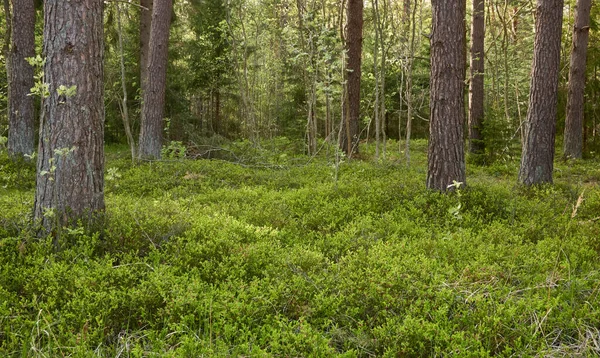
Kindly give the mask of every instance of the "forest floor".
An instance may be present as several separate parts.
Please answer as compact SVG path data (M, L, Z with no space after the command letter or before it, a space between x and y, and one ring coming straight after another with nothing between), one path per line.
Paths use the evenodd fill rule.
M106 220L100 232L81 227L61 229L58 250L49 239L37 239L29 222L33 200L35 176L33 165L13 165L4 154L0 155L0 356L213 357L227 356L268 357L472 356L600 356L600 161L556 162L555 185L529 188L517 186L518 158L506 158L488 166L468 165L468 186L449 196L425 190L426 142L414 141L410 169L397 151L397 143L389 143L387 160L346 160L336 165L332 151L325 148L316 159L295 155L292 143L281 138L256 148L246 143L230 144L227 150L195 150L195 154L220 155L221 159L179 159L176 148L167 154L168 160L132 166L125 147L108 147L106 169ZM372 157L373 144L363 157Z

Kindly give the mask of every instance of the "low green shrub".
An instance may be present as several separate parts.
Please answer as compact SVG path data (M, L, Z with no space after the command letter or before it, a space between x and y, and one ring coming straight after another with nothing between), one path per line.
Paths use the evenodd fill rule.
M557 164L557 185L526 189L518 186L512 173L515 162L508 162L506 172L498 174L498 164L471 168L467 186L448 196L425 190L425 144L419 140L414 145L411 166L407 168L402 156L391 151L379 162L344 161L337 169L329 156L321 155L301 165L292 158L261 157L251 162L181 159L132 165L128 156L108 149L106 226L97 233L78 226L61 231L58 250L51 238L37 238L30 225L34 176L25 174L22 188L9 178L0 196L0 356L170 356L175 357L216 356L415 357L438 356L484 357L493 356L593 356L600 353L595 341L600 323L599 295L600 267L600 193L594 178L598 175L587 163ZM290 146L279 139L260 148ZM21 170L0 159L9 171Z

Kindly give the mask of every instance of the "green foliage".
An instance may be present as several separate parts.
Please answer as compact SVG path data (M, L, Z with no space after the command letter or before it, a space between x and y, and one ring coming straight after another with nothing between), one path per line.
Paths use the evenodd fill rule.
M57 92L59 96L63 96L67 98L73 97L77 92L77 86L75 85L68 87L65 86L65 85L61 85L57 88Z
M44 67L46 60L39 55L35 57L31 57L26 59L29 64L34 67L36 72L34 75L34 86L30 90L30 95L39 97L43 99L48 97L50 95L49 90L49 84L44 81ZM67 91L66 87L63 85L61 86L64 87L63 92ZM58 90L59 95L62 93Z
M185 158L186 152L186 148L181 141L171 141L168 146L164 146L161 150L161 158L166 159L181 159Z
M52 238L38 239L28 224L33 191L19 188L16 179L6 178L0 201L0 355L95 356L202 356L421 356L444 355L475 356L596 355L599 350L587 337L599 334L600 312L594 303L598 301L600 238L600 193L595 183L598 163L577 163L574 168L560 165L556 187L514 188L514 177L496 174L497 166L473 168L468 186L448 195L424 190L425 142L414 142L412 170L391 160L377 163L342 162L336 182L331 162L317 156L310 164L295 162L294 151L282 152L287 142L281 138L272 145L287 156L277 166L267 165L268 155L244 163L215 160L181 160L150 163L132 167L127 156L108 148L106 225L99 233L80 227L62 230L58 252ZM33 187L33 170L13 164L2 156L2 173L23 172L19 178ZM237 155L250 148L241 143Z

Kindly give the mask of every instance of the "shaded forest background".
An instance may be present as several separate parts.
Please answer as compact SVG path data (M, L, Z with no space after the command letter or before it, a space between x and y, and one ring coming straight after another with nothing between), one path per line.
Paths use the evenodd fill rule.
M263 140L282 136L290 138L298 151L312 154L321 147L310 143L309 118L314 121L319 143L337 140L342 108L344 47L341 33L344 11L336 1L266 1L181 0L174 3L170 35L165 114L165 146L174 140L185 143L191 153L210 155L207 149L229 140L246 140L258 145ZM408 117L412 119L411 138L428 137L431 6L428 1L373 0L365 2L363 38L360 133L364 146L377 142L377 154L408 149L402 144L392 147L385 145L385 138L406 139ZM534 3L529 1L496 0L485 3L485 162L519 155L522 138L522 124L526 117L534 33ZM126 143L123 116L120 58L124 59L129 111L135 139L140 127L140 7L134 3L106 2L105 7L105 92L106 117L105 138L108 143ZM585 94L584 155L592 156L599 148L600 100L598 15L600 11L596 6L592 11ZM557 136L559 142L564 125L570 52L576 1L566 1L563 24ZM0 135L7 136L6 72L0 71ZM41 4L37 4L36 53L41 54L42 38ZM123 53L119 47L119 21L122 25ZM6 17L2 15L2 30L6 32ZM471 8L467 6L467 23L471 18Z

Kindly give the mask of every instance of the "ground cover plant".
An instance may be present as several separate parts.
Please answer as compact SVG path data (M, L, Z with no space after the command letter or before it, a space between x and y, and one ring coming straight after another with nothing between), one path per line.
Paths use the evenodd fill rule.
M386 160L335 161L332 149L325 146L315 159L297 155L286 140L280 139L256 147L248 143L229 144L218 159L186 159L180 153L158 161L132 166L125 147L108 147L106 169L106 218L100 230L84 227L66 228L52 237L39 239L30 223L35 173L32 164L14 164L3 153L0 159L0 356L148 357L249 356L322 357L417 356L591 356L600 354L600 191L597 185L600 175L597 161L557 162L555 185L527 188L516 185L518 162L509 158L486 167L468 165L468 185L449 195L425 190L426 142L414 142L411 166L407 167L401 154L388 153Z

